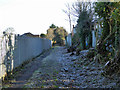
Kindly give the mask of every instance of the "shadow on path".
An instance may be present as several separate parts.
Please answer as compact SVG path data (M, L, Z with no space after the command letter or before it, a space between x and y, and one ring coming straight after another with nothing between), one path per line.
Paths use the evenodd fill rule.
M55 49L53 48L49 50L48 50L43 53L38 57L37 57L32 61L24 66L18 71L16 71L17 75L16 73L15 77L13 73L14 78L15 79L13 79L6 83L6 82L7 81L3 82L3 88L19 88L23 87L26 82L33 74L38 68L39 70L39 68L41 65L42 60L46 57L49 56L50 52L51 54L52 49Z

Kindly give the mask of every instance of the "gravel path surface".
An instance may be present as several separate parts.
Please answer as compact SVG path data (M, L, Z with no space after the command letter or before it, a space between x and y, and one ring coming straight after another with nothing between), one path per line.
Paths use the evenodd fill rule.
M79 56L73 55L71 57L71 53L67 53L67 49L64 47L54 47L54 48L48 51L47 51L38 57L33 61L23 67L17 74L13 80L3 86L6 88L46 88L86 88L120 88L120 77L116 76L109 78L104 77L101 73L103 72L103 66L100 64L91 59L89 59L85 57L88 51L89 50L85 50L81 51Z
M40 67L39 65L39 69L34 72L32 76L27 82L24 86L24 88L119 88L120 82L119 84L120 77L106 78L104 76L103 77L101 73L103 69L102 68L103 66L97 63L91 59L89 60L90 59L85 58L87 51L88 50L81 51L79 56L75 56L75 55L70 56L71 53L67 53L67 49L64 48L66 47L55 47L52 51L49 56L45 57L42 61Z

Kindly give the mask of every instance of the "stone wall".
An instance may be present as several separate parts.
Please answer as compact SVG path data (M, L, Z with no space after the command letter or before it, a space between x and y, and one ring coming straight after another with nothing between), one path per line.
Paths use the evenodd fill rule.
M24 61L32 59L34 57L35 57L43 52L43 51L48 49L51 48L51 40L39 38L40 37L31 37L24 35L18 36L20 35L15 35L11 34L5 35L6 34L2 35L1 33L0 38L0 78L3 77L4 77L4 76L7 72L11 71L16 67L17 67L23 63Z

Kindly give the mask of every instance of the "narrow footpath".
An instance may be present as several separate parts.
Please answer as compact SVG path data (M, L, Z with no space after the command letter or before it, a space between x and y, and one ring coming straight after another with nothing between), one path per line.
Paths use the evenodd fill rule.
M48 52L47 52L46 56L43 55L39 57L28 65L30 66L28 67L27 68L28 64L25 69L27 74L21 73L24 77L25 75L29 78L22 78L20 75L19 79L16 80L21 81L26 81L20 85L21 84L17 84L18 86L13 85L12 87L32 88L118 88L120 87L119 84L120 84L118 80L119 77L109 78L104 77L101 73L102 71L103 73L103 66L99 64L95 61L91 59L89 60L85 57L87 53L87 50L81 51L79 56L73 55L71 56L70 54L72 53L67 53L67 49L64 47L55 47ZM36 68L32 70L31 66ZM41 59L42 56L44 56L45 57Z
M33 74L38 68L39 70L39 68L41 65L42 60L46 57L51 53L52 49L51 49L49 50L48 50L42 53L42 54L35 58L27 64L21 68L17 70L16 71L12 76L13 78L12 79L8 81L8 80L2 83L2 87L5 88L21 88L25 85L27 81Z

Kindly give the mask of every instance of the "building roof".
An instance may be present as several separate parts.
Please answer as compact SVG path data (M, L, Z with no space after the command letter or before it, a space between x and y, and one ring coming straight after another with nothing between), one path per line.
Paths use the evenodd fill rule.
M35 35L29 32L27 33L25 33L21 36L27 35L25 36L34 37L41 37L39 35Z

